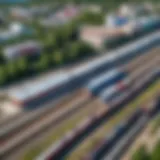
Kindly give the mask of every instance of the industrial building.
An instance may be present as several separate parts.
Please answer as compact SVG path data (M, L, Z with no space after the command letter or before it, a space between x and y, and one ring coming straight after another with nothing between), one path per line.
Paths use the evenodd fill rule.
M31 107L38 104L44 103L46 100L51 99L52 99L54 94L56 94L56 92L55 92L58 88L59 87L64 84L69 80L69 76L63 72L59 72L61 73L54 74L50 74L41 78L34 80L33 80L26 84L13 89L9 91L8 95L10 99L11 103L12 103L17 106L21 107L25 107L29 106Z
M101 48L105 40L106 39L112 36L119 36L124 34L125 32L126 34L127 29L126 29L127 27L126 26L114 28L110 28L105 26L83 26L82 28L81 26L80 33L80 37L83 41L87 42L92 45L98 48Z
M46 18L40 20L40 23L44 26L48 27L53 26L58 26L63 25L69 22L71 22L71 20L79 15L81 10L80 8L76 6L69 5L55 12L52 12L54 13L49 15L51 16L45 17Z
M42 50L42 46L39 42L33 41L29 41L25 42L18 44L6 47L3 51L4 57L8 60L13 60L23 56L28 56L26 55L30 56L28 55L32 56L30 55L40 54Z

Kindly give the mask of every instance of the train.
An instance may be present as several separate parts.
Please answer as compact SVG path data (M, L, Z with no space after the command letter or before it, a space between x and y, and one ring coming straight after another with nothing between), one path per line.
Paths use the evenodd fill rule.
M160 29L160 18L157 16L152 16L150 17L142 17L135 21L136 22L131 22L123 27L122 29L122 33L120 34L114 35L110 35L112 36L107 37L104 43L104 46L108 49L113 49L120 46L130 42L136 39Z
M101 90L108 87L109 86L113 84L127 76L127 73L126 73L119 69L112 69L112 70L105 72L93 78L88 82L87 87L88 88L90 92L92 92L93 95L98 95Z
M151 75L141 78L143 79L139 82L137 82L141 84L139 85L135 84L135 85L131 87L133 88L128 91L127 96L125 96L116 103L111 104L106 107L106 110L102 112L92 115L86 119L79 125L73 130L66 134L68 136L66 136L62 139L58 141L46 150L46 151L36 158L36 160L46 159L47 160L60 159L75 145L88 134L94 130L103 120L106 120L106 116L108 118L112 116L113 114L119 110L135 96L143 90L152 82L158 78L159 78L159 71L157 72L153 72L149 74Z
M131 66L128 64L125 68L121 67L117 68L119 69L114 69L97 76L97 77L92 78L86 85L86 86L92 94L93 96L97 96L106 103L109 103L109 101L112 101L117 97L128 89L131 85L135 81L142 76L146 74L150 71L156 68L157 64L159 64L160 60L159 58L155 57L150 62L146 64L134 71L128 70L128 66Z
M149 106L144 105L137 109L136 110L133 114L114 129L113 130L106 138L102 138L102 139L98 141L94 148L86 155L81 159L86 160L97 160L102 159L105 155L105 159L111 159L120 155L123 151L124 153L124 148L128 149L127 148L129 144L128 140L132 141L136 134L138 132L143 128L148 120L154 116L157 111L158 113L160 109L159 104L159 95L157 92L158 96L157 94L152 101L147 105ZM128 139L115 153L114 150L117 146L116 146L118 141L124 137L125 137L128 132L135 126L133 125L140 125L136 131L135 134L131 134Z
M129 77L128 77L121 82L121 81L116 84L118 88L119 89L123 89L119 92L120 94L117 93L110 101L110 102L108 101L104 102L108 105L106 106L113 106L113 108L117 105L122 101L125 99L124 97L126 97L126 99L128 99L128 95L131 93L126 91L130 89L128 87L126 90L126 88L128 85L129 83L130 88L131 90L132 89L130 84L133 80L132 79L136 82L144 76L151 72L155 67L156 69L156 65L159 64L158 61L155 61L156 57L149 62L149 63L147 62L145 66L140 67L140 70L139 67L137 71L137 69L134 69L135 71L132 71L132 73L130 73ZM10 131L17 132L18 131L16 129L17 125L13 125L15 126L12 126L3 130L2 134L1 132L1 137L6 137L6 134L9 135L7 132L10 130ZM18 127L26 125L27 123L35 120L35 118L33 116L32 118L26 117L28 119L23 118L22 121L19 121L18 126ZM101 115L105 114L105 111L100 110L100 111L96 116L97 118L101 116L104 117ZM90 96L90 94L84 95L86 93L83 89L83 97ZM126 87L122 87L124 86L123 83L126 85L127 85ZM149 77L151 78L152 77L152 73ZM37 118L37 115L39 118L38 114L35 114ZM156 74L159 72L155 72ZM135 72L136 72L136 74L133 73ZM141 81L144 82L144 81L145 80ZM140 83L141 85L143 84L141 83ZM58 109L59 108L55 109L58 110ZM126 68L128 68L127 66ZM150 83L149 81L148 83ZM40 116L42 116L41 114ZM138 72L138 75L137 73Z
M99 96L101 100L105 102L106 103L110 103L108 102L114 99L121 94L126 91L131 84L128 78L126 78L120 81L115 84L111 85L109 88L105 88L104 91L103 89Z
M126 120L122 122L117 126L113 129L113 130L109 135L107 134L106 138L101 139L94 149L84 157L84 160L97 160L102 158L102 156L111 150L115 144L115 142L119 139L129 130L130 130L133 125L140 119L143 114L143 110L140 108L141 109L137 109L132 115L127 118L126 119Z
M160 32L158 31L150 35L126 46L118 49L113 52L110 52L103 56L99 58L96 58L91 61L86 63L79 67L75 67L74 69L67 70L60 73L53 74L49 75L44 79L51 79L52 81L42 80L35 81L28 83L26 88L30 88L28 91L28 89L24 91L26 87L25 85L23 85L19 88L14 89L12 92L8 93L8 95L10 98L11 102L12 102L16 105L25 109L33 109L42 106L52 100L52 101L77 89L84 86L84 84L94 77L112 69L116 67L125 63L128 63L134 58L144 54L149 49L151 49L156 46L160 43ZM60 81L61 82L56 85L52 82L55 79L56 83L59 76L60 77ZM48 90L46 90L42 89L47 85ZM27 94L31 95L33 96L27 96L29 95Z

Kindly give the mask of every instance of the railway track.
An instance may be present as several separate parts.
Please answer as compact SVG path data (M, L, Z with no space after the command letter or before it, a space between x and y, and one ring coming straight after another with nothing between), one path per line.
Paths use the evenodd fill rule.
M82 132L78 133L80 132L77 133L78 135L76 137L76 133L73 133L72 132L73 138L71 135L71 137L67 137L67 138L63 144L63 139L62 138L62 142L58 142L54 145L56 146L52 146L53 149L51 155L49 156L48 153L45 156L45 152L42 159L46 156L48 155L52 160L53 159L58 158L60 159L65 156L68 152L72 150L76 144L80 142L79 141L83 136L83 140L85 138L95 130L95 125L96 127L99 123L96 117L98 116L99 118L101 117L102 119L102 115L106 114L106 111L108 114L108 109L106 108L100 115L98 114L95 118L93 115L93 121L90 118L90 120L88 119L86 120L87 122L86 127L80 130ZM118 102L119 104L123 106L125 104L133 98L139 94L139 92L143 91L149 84L153 82L153 80L155 73L153 73L151 72L150 74L144 77L143 77L141 81L138 81L138 84L135 84L130 91L127 92L126 96L123 97L121 101L125 101L125 102ZM112 107L113 114L117 107L113 107L118 104L114 103L116 104L111 105ZM89 131L89 129L92 125L92 128L94 125L94 128L93 128ZM94 123L90 123L90 121L92 122L95 121L96 118L96 122ZM110 116L108 118L113 115L109 112ZM68 144L70 144L68 148L66 145ZM121 107L118 107L118 109L119 111ZM75 140L73 143L72 138ZM76 141L75 138L78 138ZM128 100L126 101L126 97ZM72 143L70 142L72 141ZM66 150L67 148L67 152ZM89 120L89 123L88 121Z
M6 130L9 132L5 133L7 132L0 132L4 134L1 134L1 139L0 141L3 146L5 144L3 143L7 140L8 142L9 140L8 136L14 137L15 136L21 132L22 131L31 127L33 125L38 123L36 122L43 122L43 119L44 121L46 117L51 117L57 115L59 115L60 116L68 111L72 110L77 107L83 104L87 101L88 101L89 96L88 98L87 94L83 93L84 94L80 93L76 95L75 94L74 99L72 96L72 99L68 100L68 104L67 102L65 103L61 103L54 108L51 108L53 109L46 112L46 113L34 119L33 120L23 124L21 123L18 127L11 131L10 130ZM56 119L59 117L57 116L56 116L55 120ZM27 125L30 124L32 125Z
M20 127L20 131L17 132L17 128L15 127L15 130L16 130L15 133L17 133L15 135L18 133L19 134L19 132L23 131L24 129L23 129ZM42 123L42 119L44 119L42 118L41 120L38 116L35 116L39 118L36 120L34 119L34 121L37 121L40 120L41 123ZM28 121L24 123L27 124L27 126L30 126L28 124L32 124L33 122L30 122L30 121L29 122ZM8 130L8 134L12 134L14 131L13 130ZM2 145L4 143L4 141L2 141ZM4 150L1 153L5 153ZM6 134L3 132L4 134L3 135L5 136ZM71 99L73 98L75 100L77 101L76 99L73 98L73 97ZM44 116L44 113L42 114ZM45 116L46 118L47 116ZM86 95L85 98L86 98ZM48 111L51 112L51 111ZM25 127L28 128L28 127ZM33 116L35 118L34 116ZM22 125L22 123L21 124ZM65 105L66 106L66 105ZM57 108L57 107L56 108ZM67 107L66 107L67 108ZM73 108L72 108L73 109ZM48 115L48 114L47 114ZM53 115L52 115L53 116ZM24 126L24 125L23 125ZM2 136L3 137L3 136ZM7 140L8 141L8 140ZM10 143L10 142L9 142ZM4 147L3 147L4 148Z
M69 100L73 98L76 93L77 95L77 91L76 91L72 93L63 97L62 97L56 101L52 102L48 104L43 107L41 107L38 109L37 109L30 111L23 111L22 113L18 114L15 116L5 121L0 122L0 128L4 128L2 129L6 128L12 123L13 126L15 122L15 124L21 119L25 119L27 118L25 117L29 117L27 119L30 119L30 116L31 118L33 114L35 118L37 116L35 115L40 116L40 114L43 114L50 111L51 110L52 110L55 105L59 105L59 104L64 102L64 103L68 102L66 101Z
M8 125L1 127L0 136L0 142L5 139L5 137L11 136L13 132L14 133L19 132L19 131L27 126L29 125L27 124L31 124L48 116L53 112L57 112L59 110L63 110L61 109L66 108L75 104L76 106L77 102L82 103L86 100L90 97L86 94L82 92L84 91L81 90L76 92L75 93L68 97L66 97L60 102L54 105L52 103L51 106L45 109L45 108L41 110L37 111L28 113L30 114L26 114L21 117L17 117L19 118L12 122L14 123L9 123Z
M52 129L55 130L52 132L54 136L56 139L57 141L58 136L60 139L61 135L63 137L62 133L65 132L66 129L64 128L67 124L71 127L67 126L67 131L75 127L79 121L82 121L84 117L85 118L88 117L88 116L93 114L99 110L101 110L101 107L99 108L96 107L102 105L99 100L95 99L96 100L92 99L88 104L84 105L78 112L74 113L73 117L66 119L69 115L68 114L65 118L63 115L65 114L62 114L62 117L63 121L59 124L57 124L56 118L60 116L57 113L55 118L54 114L50 117L49 117L42 122L41 120L39 123L40 124L34 124L32 127L31 125L28 132L26 132L26 130L21 133L20 133L15 137L10 140L8 144L4 145L3 146L0 150L0 154L3 158L4 155L14 151L14 149L18 149L18 146L22 144L23 144L24 141L27 142L27 140L31 140L32 139L40 133L41 134L51 127L52 125L56 129ZM58 131L58 129L59 127L60 131ZM59 133L62 131L63 131L61 134ZM102 108L102 110L105 106L105 105ZM70 124L72 121L72 125ZM57 130L58 132L58 133L56 132Z
M123 66L124 67L122 67L125 71L127 67L127 71L130 72L134 71L136 68L141 67L142 63L144 66L144 62L146 65L146 62L150 62L152 60L156 57L158 58L159 53L160 51L160 47L156 47L158 48L153 49L145 54L139 56L135 58L129 63Z
M58 125L58 126L54 128L49 139L50 139L50 145L49 143L46 147L45 143L48 139L48 138L40 143L39 143L31 149L30 150L28 153L28 155L33 155L34 149L35 147L37 152L37 147L39 150L39 154L45 150L47 148L53 143L57 142L57 140L59 140L64 137L66 133L71 131L76 128L76 126L80 123L85 119L93 114L93 115L98 112L102 112L106 107L106 105L105 105L98 100L100 99L92 99L92 101L86 105L84 105L83 109L80 111L76 113L71 117L67 119L62 123ZM39 155L37 154L33 156L35 157ZM42 147L39 147L40 146ZM42 149L39 149L40 148Z
M114 160L121 159L121 158L128 149L129 147L132 143L136 137L142 130L143 129L144 129L150 120L151 120L152 116L151 117L147 115L144 115L136 125L120 139L117 141L115 147L109 152L103 156L103 160L112 160L110 159ZM148 108L152 108L156 106L158 101L160 101L155 97L151 97L153 96L149 97L149 99L147 99L147 102L144 102L140 105L147 109ZM157 95L158 93L158 91L152 95Z
M48 114L49 113L53 111L51 110L56 110L58 108L59 110L59 107L57 107L62 105L60 104L56 107L52 107L54 106L49 107L45 107L48 109L44 109L37 111L36 111L32 113L23 113L17 117L15 118L17 119L12 120L12 123L8 122L2 126L0 126L1 127L0 138L0 139L3 138L3 140L5 136L9 136L9 135L12 131L13 133L15 128L16 130L21 127L23 126L24 127L29 123L33 123L35 121L43 115L43 116ZM69 97L69 100L72 100L72 97L74 100L74 95L75 97L77 93L75 93L63 100L63 103L68 103L66 102ZM125 68L131 67L130 66L130 64L128 64ZM132 67L133 71L134 70L136 69ZM136 61L137 63L137 60Z
M147 74L148 71L150 70L154 70L156 67L157 69L160 63L160 58L158 55L156 56L155 57L150 59L150 60L146 62L147 63L142 66L135 69L137 70L133 70L129 72L130 77L132 80L133 81L134 81L139 78L141 78L141 76Z
M31 113L25 113L27 112L17 115L15 116L17 117L14 117L6 121L7 122L0 123L0 127L4 129L2 130L6 130L3 128L7 128L12 122L12 126L14 126L14 122L15 123L19 124L16 122L18 122L20 118L22 120L25 119L27 116L28 121L30 116L31 118L33 114L35 118L37 114L37 117L40 116L41 112L43 113L41 114L45 114L45 111L46 113L48 109L48 111L49 112L51 107L51 110L53 106L52 102L51 105L48 105L45 107L41 109L37 110L39 111L34 111ZM124 69L128 69L126 70L129 71L135 70L135 66L137 68L140 64L138 66L138 63L142 62L147 59L147 60L151 60L153 56L154 53L158 53L158 51L157 51L158 49L154 49L148 53L145 54L141 56L142 58L137 57L134 61L133 59L133 63L131 60L131 63L130 63L126 65L125 65ZM71 95L71 96L67 96L67 98L71 97L72 96L74 97L74 95ZM43 109L46 108L47 108L47 109Z
M106 132L107 133L111 130L121 121L127 116L131 114L137 108L139 108L145 104L147 103L144 101L144 97L149 103L151 100L152 96L158 93L158 89L157 88L153 88L153 92L152 90L151 94L147 94L146 92L141 94L135 101L125 107L124 108L122 111L114 116L113 117L113 118L105 123L92 134L91 134L89 138L83 142L73 151L71 153L68 157L65 158L68 160L80 160L84 158L87 153L93 149L99 143L102 138L106 136ZM156 86L160 85L159 84L158 82ZM150 89L150 88L146 90L149 91Z

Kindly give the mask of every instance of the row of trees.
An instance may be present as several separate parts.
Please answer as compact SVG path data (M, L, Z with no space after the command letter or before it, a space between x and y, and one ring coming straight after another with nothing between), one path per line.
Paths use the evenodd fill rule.
M62 4L71 2L72 3L93 3L104 4L108 4L109 8L110 7L114 5L117 5L121 3L125 3L127 1L123 0L114 0L110 1L102 0L60 0L56 1L56 0L53 2L57 3L56 2L62 3ZM40 4L40 3L44 3L44 1L42 0L33 0L35 1L30 1L30 5L37 3ZM159 0L142 0L142 2L149 2L147 1L154 2L159 2ZM54 1L52 0L46 0L45 3L48 2L52 2ZM133 2L133 0L128 0L128 2ZM139 0L134 0L134 2L139 2Z
M31 62L30 57L25 57L3 64L0 65L0 85L4 85L9 83L13 81L17 81L18 79L23 78L27 76L31 76L31 75L46 71L53 68L58 67L62 65L74 62L80 59L93 54L93 52L95 52L91 46L87 45L82 42L76 41L78 42L74 42L69 45L68 45L62 49L56 50L53 51L55 52L46 53L42 53L41 56L36 58L36 60L32 61Z
M159 141L153 150L152 154L151 152L150 154L145 147L146 146L143 146L133 155L132 160L160 160L160 141Z
M15 80L19 77L25 76L23 75L27 73L26 72L28 68L28 63L26 58L21 58L21 59L11 62L7 63L2 65L1 63L0 68L0 85L3 85L7 83L8 82Z
M95 13L95 12L90 11L86 11L75 20L76 22L76 23L80 24L84 24L99 25L103 25L105 20L105 15L107 14L103 13L103 11Z
M35 29L36 27L36 34L34 38L35 39L42 42L43 46L43 50L40 56L41 57L25 57L18 59L14 61L5 61L5 59L2 54L0 54L0 78L0 85L8 84L9 82L16 81L21 78L42 72L43 72L54 67L62 66L62 65L71 63L79 60L87 56L92 55L96 53L95 49L91 46L80 41L79 38L79 25L83 22L81 21L87 22L89 21L91 17L95 17L95 19L91 21L97 23L101 23L102 19L101 18L99 19L100 15L96 16L90 13L85 13L85 14L68 24L58 27L50 28L46 28L42 26L36 21L32 24L31 24ZM3 53L2 52L2 48L4 47L0 47L1 49L0 53Z

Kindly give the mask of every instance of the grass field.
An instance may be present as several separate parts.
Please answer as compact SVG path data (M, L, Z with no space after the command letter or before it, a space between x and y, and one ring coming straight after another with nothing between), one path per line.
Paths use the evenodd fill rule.
M118 113L110 120L102 126L95 131L88 139L84 141L76 148L75 149L66 159L69 160L78 160L82 158L84 156L94 147L95 147L96 142L97 142L102 138L107 136L107 132L108 133L118 124L129 115L137 108L141 106L141 104L142 104L155 93L159 90L160 82L160 81L157 81L144 92L146 93L143 93L131 103L124 108L126 109L124 109Z
M55 128L53 128L53 131L48 138L36 145L28 151L26 153L22 159L25 160L32 160L38 155L52 144L54 143L61 138L69 131L76 127L78 123L79 123L91 114L94 113L100 109L100 107L98 107L100 104L99 100L93 100L92 102L84 106L83 109L82 109L74 114L74 115L70 117L65 121L63 122Z
M152 134L156 133L156 132L160 127L160 115L158 115L152 122L151 127L152 129L151 130Z

